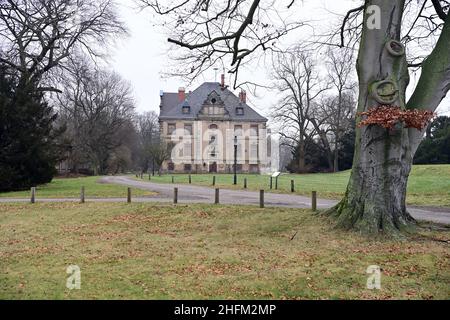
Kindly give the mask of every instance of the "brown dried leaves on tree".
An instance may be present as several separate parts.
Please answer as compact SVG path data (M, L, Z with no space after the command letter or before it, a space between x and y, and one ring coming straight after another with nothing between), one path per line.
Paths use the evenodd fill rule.
M367 111L358 113L359 116L365 116L366 118L359 123L358 127L373 125L378 125L391 130L397 123L403 122L407 128L414 128L421 130L427 126L427 125L435 115L433 111L416 109L408 110L402 110L399 106L386 105L382 105L377 107L371 108Z

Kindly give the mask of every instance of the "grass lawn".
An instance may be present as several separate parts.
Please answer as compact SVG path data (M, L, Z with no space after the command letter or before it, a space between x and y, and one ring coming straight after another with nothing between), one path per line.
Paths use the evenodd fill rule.
M81 186L85 186L85 194L87 198L113 198L115 197L126 198L127 194L127 187L117 185L100 183L97 181L102 177L83 177L81 178L54 178L51 183L37 187L36 194L37 198L78 198L80 195ZM0 197L19 198L26 198L30 196L30 191L22 191L18 192L12 192L0 193ZM152 192L139 189L132 189L133 196L146 196L154 194Z
M243 181L246 176L249 190L255 190L264 189L273 192L291 193L291 180L295 180L295 193L302 195L310 195L312 190L317 190L319 198L338 199L343 196L349 179L350 171L344 171L337 173L295 174L283 174L278 179L278 190L275 190L275 179L273 179L273 189L269 190L269 176L265 175L245 174L238 174L238 186L233 186L233 174L216 174L216 186L219 188L243 188ZM409 205L450 206L450 165L415 165L409 178L408 187L407 202ZM212 186L212 174L192 174L192 184ZM153 182L171 183L172 175L156 176L151 178ZM175 183L188 183L188 174L173 174Z
M335 230L327 219L313 214L309 210L225 206L185 205L99 203L60 203L40 204L0 204L0 299L92 299L101 298L126 299L215 298L334 299L338 298L361 299L450 299L450 254L449 245L450 231L426 231L400 242L392 240L369 240L359 235ZM66 267L77 264L81 269L81 290L66 290ZM366 270L369 265L381 266L381 290L366 290Z

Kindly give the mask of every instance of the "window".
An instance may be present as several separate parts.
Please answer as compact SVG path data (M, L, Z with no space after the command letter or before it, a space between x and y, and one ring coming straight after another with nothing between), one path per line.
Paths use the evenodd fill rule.
M192 168L191 164L184 164L184 171L187 172L191 172Z
M170 135L172 135L176 129L176 124L172 123L169 123L168 126L167 134Z
M210 154L212 158L215 158L217 153L215 148L214 146L211 150L211 153Z
M173 162L169 162L168 165L168 169L169 171L173 171L174 169L174 163Z
M237 107L236 110L236 115L244 115L244 108L242 107Z
M250 136L258 136L258 125L251 125L250 128Z
M182 113L185 114L190 114L190 106L183 106L182 109Z
M218 101L214 98L212 98L211 101L212 104L214 104Z
M215 124L211 124L209 127L210 130L214 130L218 129L218 126Z
M250 161L255 162L253 161L258 161L258 144L256 143L251 143L250 148L250 152L249 157Z
M192 144L190 143L184 143L184 147L183 154L184 157L192 157Z
M185 124L184 126L184 130L190 135L192 135L192 124Z
M242 136L242 125L235 125L234 128L234 134L237 136Z

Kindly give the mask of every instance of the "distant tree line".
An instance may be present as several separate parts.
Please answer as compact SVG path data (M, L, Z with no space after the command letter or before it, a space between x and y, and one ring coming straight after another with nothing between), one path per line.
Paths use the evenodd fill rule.
M446 116L439 116L427 127L425 139L420 144L414 158L414 164L450 164L450 117Z

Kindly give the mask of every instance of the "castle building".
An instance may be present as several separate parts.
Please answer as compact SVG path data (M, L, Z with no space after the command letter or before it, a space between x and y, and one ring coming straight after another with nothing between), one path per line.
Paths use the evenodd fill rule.
M233 172L235 160L237 172L259 173L269 165L270 159L270 142L268 142L267 118L262 116L247 104L246 92L242 90L237 97L224 83L224 75L221 75L221 82L205 82L192 92L186 92L184 88L179 88L178 92L161 92L159 121L162 139L173 146L170 159L165 161L162 166L162 172L194 172L201 173L210 172L229 173Z

